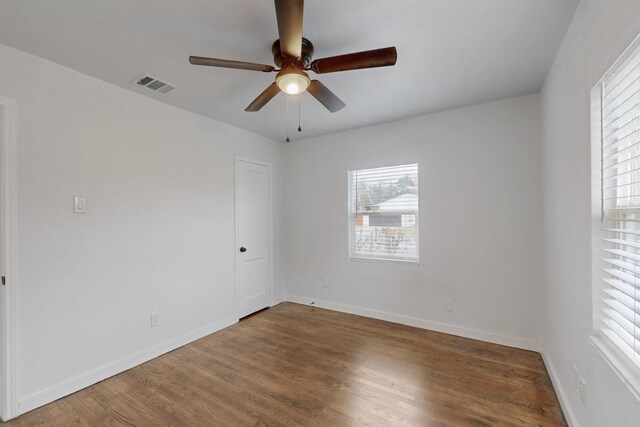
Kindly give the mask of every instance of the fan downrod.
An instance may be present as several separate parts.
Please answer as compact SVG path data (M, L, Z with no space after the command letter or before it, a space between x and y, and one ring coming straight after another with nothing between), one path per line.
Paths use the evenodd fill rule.
M301 58L295 58L282 53L281 51L279 39L274 42L272 46L272 52L275 64L282 69L290 68L301 69L308 69L312 61L314 51L314 47L311 41L303 37L302 40L302 53Z

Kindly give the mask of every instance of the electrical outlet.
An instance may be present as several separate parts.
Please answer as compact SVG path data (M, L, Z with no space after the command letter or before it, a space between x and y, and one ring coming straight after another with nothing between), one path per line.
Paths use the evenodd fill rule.
M74 213L86 213L86 199L83 197L75 196L74 199Z
M579 395L581 403L586 406L586 384L584 379L583 378L579 378Z
M159 325L159 321L160 321L159 317L159 313L155 312L157 313L151 313L150 318L150 325L152 328L160 326Z
M447 312L453 312L454 308L453 307L453 301L451 300L446 300L445 303L445 308Z
M329 288L329 279L326 277L323 278L323 282L322 284L323 288Z

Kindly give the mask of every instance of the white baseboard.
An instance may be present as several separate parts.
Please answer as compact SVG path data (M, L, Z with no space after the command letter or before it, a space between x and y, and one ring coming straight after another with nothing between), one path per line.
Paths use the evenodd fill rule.
M77 377L31 395L19 399L17 416L49 403L127 370L194 341L218 331L238 322L237 317L231 316L161 344L142 351L84 374Z
M275 296L272 298L272 302L271 307L272 307L286 301L286 295L283 294L279 296Z
M376 310L361 307L342 304L297 296L287 295L286 300L291 302L308 305L312 303L316 307L368 317L439 332L483 341L536 352L540 352L541 347L540 342L536 340L509 336L488 332L481 331L424 319L417 318Z
M546 354L543 347L541 352L544 363L554 388L569 427L579 427L576 416L572 409L567 395L561 383L554 366L550 359Z

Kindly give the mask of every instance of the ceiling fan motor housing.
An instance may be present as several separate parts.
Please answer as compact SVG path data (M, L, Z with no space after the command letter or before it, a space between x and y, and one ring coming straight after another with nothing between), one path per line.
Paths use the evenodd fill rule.
M309 40L303 37L302 42L301 58L294 58L281 52L280 41L279 39L274 42L272 46L272 52L275 64L282 69L292 68L297 69L304 69L309 67L311 63L314 51L314 46Z

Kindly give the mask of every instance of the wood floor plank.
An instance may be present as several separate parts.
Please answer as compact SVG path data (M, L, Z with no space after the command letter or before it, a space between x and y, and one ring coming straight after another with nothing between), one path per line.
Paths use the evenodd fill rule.
M289 303L283 303L243 320L239 323L4 424L8 427L29 426L339 426L567 426L540 354L358 316Z

